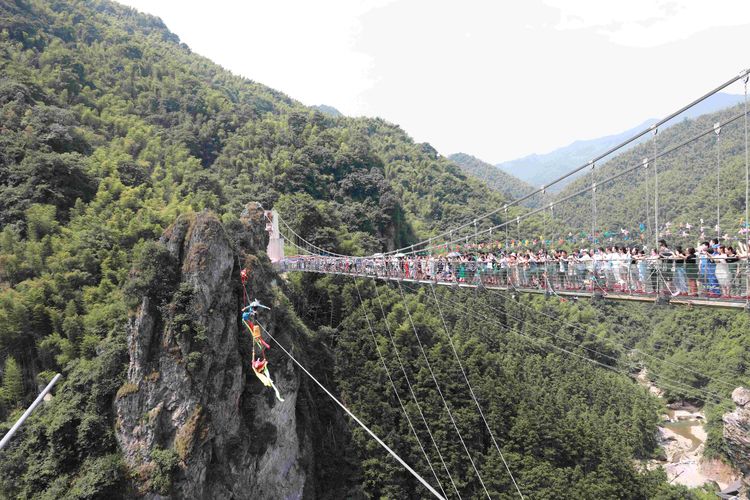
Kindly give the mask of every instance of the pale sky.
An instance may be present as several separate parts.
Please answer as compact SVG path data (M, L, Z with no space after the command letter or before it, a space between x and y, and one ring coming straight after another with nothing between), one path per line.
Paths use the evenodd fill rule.
M750 28L750 1L578 0L455 1L445 0L267 0L263 1L121 0L125 4L157 16L195 52L207 57L233 72L277 89L307 105L328 104L351 116L378 116L401 126L418 142L429 142L443 155L463 151L495 164L532 153L544 153L571 142L621 132L649 118L661 118L750 66L750 57L742 56ZM739 82L725 91L742 94L743 88Z

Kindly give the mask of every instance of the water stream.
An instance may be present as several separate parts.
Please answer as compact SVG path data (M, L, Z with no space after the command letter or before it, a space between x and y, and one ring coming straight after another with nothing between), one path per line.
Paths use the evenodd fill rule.
M671 409L666 411L670 421L662 424L662 427L670 430L676 434L689 440L691 445L680 452L675 458L678 460L686 453L694 452L705 441L699 437L705 433L702 428L703 424L703 420L699 419L692 415L684 415L685 412L679 412Z

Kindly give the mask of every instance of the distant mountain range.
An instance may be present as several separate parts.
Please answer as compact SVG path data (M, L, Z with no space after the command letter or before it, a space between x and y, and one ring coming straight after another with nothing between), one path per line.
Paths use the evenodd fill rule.
M533 191L533 186L498 168L473 156L463 153L457 153L449 156L448 158L459 166L464 173L486 182L491 189L498 191L507 197L517 199ZM532 203L524 203L525 206L532 206Z
M527 183L537 187L544 185L586 162L653 124L658 119L649 119L635 127L618 134L587 140L580 140L546 154L533 154L520 158L500 163L495 166ZM718 93L687 111L681 116L685 119L691 119L704 114L718 111L742 102L744 96L722 93ZM550 191L558 191L577 176L571 177L551 188ZM648 139L651 135L645 135L640 139L632 143L620 151L623 152L643 141ZM678 119L669 124L664 128L682 122Z

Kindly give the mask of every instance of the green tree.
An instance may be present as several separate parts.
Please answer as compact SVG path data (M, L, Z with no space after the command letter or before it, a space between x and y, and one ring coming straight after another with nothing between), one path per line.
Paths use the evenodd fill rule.
M8 357L5 361L3 370L2 391L2 395L7 406L10 407L15 407L19 405L24 395L23 380L23 376L16 360L12 357Z

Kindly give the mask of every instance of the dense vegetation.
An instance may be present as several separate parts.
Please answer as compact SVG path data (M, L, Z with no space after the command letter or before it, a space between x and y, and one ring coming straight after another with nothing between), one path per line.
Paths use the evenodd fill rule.
M0 494L20 498L95 498L121 495L127 478L114 437L113 399L123 386L128 358L124 328L139 293L159 294L159 252L153 242L178 214L210 209L231 226L245 202L256 201L278 209L303 237L336 251L354 253L394 248L471 218L505 201L425 144L415 144L401 129L378 119L334 117L304 107L274 90L235 76L189 51L159 20L104 1L21 1L0 3L0 349L3 370L0 412L6 429L55 371L65 376L53 402L35 414L0 458ZM637 361L601 342L613 333L601 325L626 323L622 343L656 351L733 381L745 375L747 320L740 316L711 316L699 330L679 338L671 334L672 325L691 320L677 312L662 312L654 334L644 326L654 319L644 312L536 302L525 308L501 297L441 294L444 300L495 319L446 308L446 319L497 437L525 489L542 497L683 497L685 492L667 485L661 473L640 473L629 459L654 453L655 402L625 377L502 331L512 326L540 339L556 325L527 311L543 309L581 325L585 332L565 331L571 338L610 353L619 371L630 372ZM364 286L365 306L360 308L350 283L311 276L292 276L288 285L290 300L322 347L313 368L329 369L332 383L411 463L423 464L391 395L379 368L362 314L367 309L379 342L385 344L382 319L373 303L373 285ZM492 492L509 494L509 484L488 438L477 422L428 296L407 291L406 301L452 404ZM479 493L478 485L448 428L415 347L398 293L384 288L380 292L401 353L411 368L417 390L462 490ZM366 494L400 498L421 495L414 482L355 430L353 445L340 451L355 465L340 481L359 481ZM713 388L714 380L695 379L678 370L670 375L700 388ZM732 363L714 363L730 350ZM489 307L511 310L522 322ZM165 454L163 474L175 466ZM144 275L153 286L142 290ZM575 347L584 359L593 354Z

